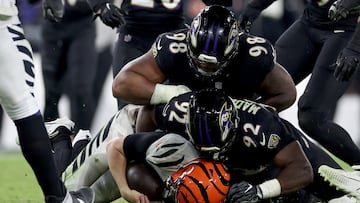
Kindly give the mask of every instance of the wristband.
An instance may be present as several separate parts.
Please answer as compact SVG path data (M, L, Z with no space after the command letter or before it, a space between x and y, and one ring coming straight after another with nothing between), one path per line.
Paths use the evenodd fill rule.
M281 187L280 182L276 179L273 179L266 181L263 183L259 185L258 185L261 191L262 195L261 199L266 199L278 196L281 194Z
M183 85L172 85L156 84L154 91L150 100L150 104L154 105L159 104L166 103L174 97L187 92L188 92L192 91L187 87Z
M162 103L167 103L163 101L164 99L164 95L167 90L167 89L166 85L160 84L156 84L155 87L154 91L150 100L150 104L154 105Z

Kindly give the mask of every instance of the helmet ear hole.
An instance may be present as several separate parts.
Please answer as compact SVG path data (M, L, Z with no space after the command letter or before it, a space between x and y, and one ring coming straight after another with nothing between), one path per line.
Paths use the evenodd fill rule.
M193 20L187 35L188 55L190 59L190 65L198 75L213 77L222 74L224 67L237 55L239 39L239 30L234 13L225 7L218 5L213 5L204 8ZM204 66L210 66L217 67L204 70ZM203 67L199 64L204 64Z

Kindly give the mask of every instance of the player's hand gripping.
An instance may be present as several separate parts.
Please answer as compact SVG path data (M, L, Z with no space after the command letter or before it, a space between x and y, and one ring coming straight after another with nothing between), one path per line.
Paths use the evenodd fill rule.
M43 0L42 4L43 14L44 18L53 22L60 22L63 16L64 12L64 4L63 6L62 0Z
M356 10L360 5L359 1L357 0L336 0L331 6L328 12L328 18L334 21L337 21L341 19L346 18L352 10Z
M242 182L235 184L231 186L226 198L226 203L254 203L259 202L262 198L262 193L260 188L249 183L245 181L242 181Z
M253 23L257 18L260 14L261 12L262 11L256 8L251 7L253 6L248 5L241 14L238 19L239 28L244 31L248 33L250 32L250 29Z
M135 203L150 203L150 202L147 196L135 190L126 190L121 193L123 198L127 200L128 202Z
M335 69L334 74L335 78L340 81L349 81L349 80L355 71L358 66L359 68L360 53L351 49L345 48L344 48L338 56L336 63L332 65Z
M124 20L124 15L126 15L126 13L121 9L111 3L104 3L100 8L100 10L98 14L97 15L99 16L103 23L112 28L118 27L126 22Z

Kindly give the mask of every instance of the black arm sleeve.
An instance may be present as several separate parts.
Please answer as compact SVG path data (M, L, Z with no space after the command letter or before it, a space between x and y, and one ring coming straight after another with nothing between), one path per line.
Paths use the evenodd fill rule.
M110 3L113 1L107 0L87 0L88 3L93 12L97 12L100 9L101 5L105 4L106 3Z
M353 36L349 42L348 47L349 49L359 52L360 48L360 22L358 22L358 23L355 30L353 34Z
M241 22L241 26L244 26L246 28L247 25L242 25L243 24L248 24L249 22L251 23L257 19L261 12L273 3L276 0L250 0L246 5L246 6L241 15Z
M203 0L203 1L207 6L212 5L220 5L228 7L232 6L232 0Z
M275 1L277 0L250 0L248 4L247 5L247 6L251 6L250 7L258 10L261 11L265 9L269 6Z
M129 135L124 139L123 148L126 158L129 161L144 161L146 157L146 152L149 146L154 142L163 136L164 136L165 132L144 132L142 133L138 133Z

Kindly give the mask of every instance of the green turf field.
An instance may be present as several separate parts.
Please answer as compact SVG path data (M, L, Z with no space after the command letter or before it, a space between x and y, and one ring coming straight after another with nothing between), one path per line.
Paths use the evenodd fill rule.
M40 203L44 202L42 193L40 188L30 167L25 160L20 152L13 152L11 153L0 153L0 165L1 169L0 178L0 203ZM341 160L335 159L345 169L351 170L350 166L342 162ZM118 200L111 203L128 203L124 200L120 199Z
M0 153L0 165L1 169L0 178L0 203L40 203L44 202L42 193L40 188L30 167L25 160L20 152L13 152L11 153ZM123 200L117 200L112 203L122 203L127 202Z
M12 152L14 153L0 153L0 164L1 168L0 179L0 203L39 203L43 202L43 198L41 190L30 167L20 153Z

